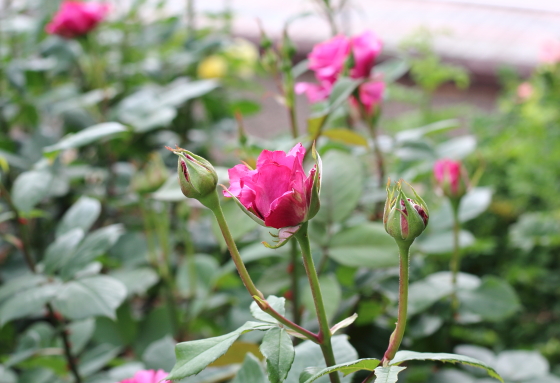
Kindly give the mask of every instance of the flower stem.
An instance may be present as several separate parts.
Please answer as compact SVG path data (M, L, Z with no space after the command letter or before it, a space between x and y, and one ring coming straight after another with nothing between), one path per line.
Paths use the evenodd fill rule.
M452 257L450 263L450 267L452 274L452 310L454 316L459 306L457 294L457 284L458 274L460 267L461 256L460 249L459 238L460 230L459 211L460 199L456 200L450 200L452 205L453 217L453 252Z
M395 329L390 338L389 344L382 360L383 367L387 367L389 362L393 359L401 344L405 331L407 319L409 276L409 254L410 244L399 243L400 262L399 285L399 300L397 324Z
M299 291L299 253L297 250L297 244L294 240L290 241L291 250L290 252L292 269L290 274L291 278L292 305L293 319L294 323L300 324L301 318L299 306L300 306Z
M298 241L300 245L303 257L303 261L310 285L319 324L319 339L321 348L327 367L335 365L336 363L332 347L331 339L332 335L330 329L327 318L318 277L313 260L311 252L308 234L308 222L304 222L294 236ZM334 372L329 375L331 383L340 383L338 372Z
M202 203L210 209L214 214L231 255L233 261L236 267L241 279L247 290L255 301L263 311L270 315L287 327L302 335L315 343L320 343L319 336L303 328L277 312L267 303L262 294L256 287L251 278L242 260L234 240L232 236L219 202L218 196L216 192L206 198Z

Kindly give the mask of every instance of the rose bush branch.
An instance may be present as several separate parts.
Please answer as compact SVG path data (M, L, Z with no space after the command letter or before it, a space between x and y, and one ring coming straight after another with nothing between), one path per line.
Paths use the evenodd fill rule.
M29 242L28 223L26 219L22 217L13 202L9 192L2 182L0 182L0 194L4 199L12 212L20 234L21 246L21 250L24 256L28 268L33 274L37 273L36 263L31 254L31 247ZM68 368L71 372L74 378L75 383L80 383L83 381L79 372L76 359L72 354L69 333L65 327L64 318L59 314L55 312L51 304L47 302L46 307L50 317L58 328L63 345L65 356Z

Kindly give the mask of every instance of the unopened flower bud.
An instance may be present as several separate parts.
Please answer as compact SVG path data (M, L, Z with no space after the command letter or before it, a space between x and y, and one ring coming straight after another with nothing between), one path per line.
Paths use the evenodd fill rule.
M411 188L415 198L408 198L402 189L401 181L397 182L396 186L390 189L390 180L387 187L387 198L385 207L383 220L385 229L399 244L405 244L410 245L425 229L428 223L429 217L429 211L423 199Z
M460 161L455 161L448 159L437 160L434 166L434 175L437 185L448 198L457 200L464 196L468 190L469 182L466 172Z
M178 167L178 174L180 186L183 193L186 197L201 200L210 195L216 192L218 177L216 172L212 165L207 160L184 149L178 148L175 149L167 148L175 154L179 156Z

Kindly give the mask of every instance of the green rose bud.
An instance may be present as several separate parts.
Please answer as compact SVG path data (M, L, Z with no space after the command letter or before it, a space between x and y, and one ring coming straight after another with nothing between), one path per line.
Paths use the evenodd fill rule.
M429 213L427 206L421 197L411 188L414 194L414 198L408 198L402 189L402 181L397 182L395 186L390 190L390 180L387 186L387 198L385 206L383 221L385 229L389 235L393 237L397 243L409 245L424 231L428 223Z
M166 147L179 157L178 166L178 174L180 186L183 193L186 197L196 199L205 204L204 200L208 197L216 194L216 188L218 180L217 174L210 162L199 156L184 149L179 148L173 149Z

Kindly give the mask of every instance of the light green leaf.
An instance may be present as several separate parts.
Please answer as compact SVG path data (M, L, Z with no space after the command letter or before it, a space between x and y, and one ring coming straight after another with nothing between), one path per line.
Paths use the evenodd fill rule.
M60 291L61 287L60 283L56 282L53 282L38 286L33 287L13 296L5 301L0 308L0 327L11 320L22 318L28 315L39 313L50 300Z
M264 322L273 323L278 323L278 321L274 318L265 312L260 309L257 303L253 301L251 304L250 309L252 316L256 319ZM281 298L271 295L266 299L266 300L271 307L280 314L284 316L285 314L285 298L281 297Z
M396 383L398 380L398 374L407 367L392 366L387 367L377 367L375 370L376 379L375 379L374 383Z
M396 366L406 361L417 360L428 360L452 363L459 363L484 369L490 376L499 380L503 383L503 380L500 376L494 369L483 362L474 358L462 355L446 353L424 353L402 350L404 351L398 351L394 358L390 363L391 366Z
M184 77L176 80L169 86L167 90L161 93L159 103L163 106L169 106L178 107L188 100L201 96L217 88L220 84L214 80L185 81Z
M94 316L106 316L115 320L115 311L120 305L126 297L126 287L120 282L114 278L103 275L95 276L65 283L60 290L53 302L54 307L65 317L69 319L82 319Z
M112 246L116 243L119 238L124 232L124 227L120 224L114 224L97 230L87 235L76 251L74 256L61 270L62 277L66 279L72 277L74 274L96 258L106 252Z
M288 383L300 383L299 378L303 371L310 366L315 366L320 369L325 369L326 367L320 346L310 341L305 341L295 347L296 355L291 369L285 382ZM332 345L336 362L340 364L356 361L358 354L348 341L346 335L340 335L332 337ZM326 376L316 379L316 383L327 383L331 380ZM342 378L340 383L349 383L352 378L352 374Z
M499 278L491 276L487 276L483 278L482 283L479 287L473 290L468 290L459 292L459 298L461 305L469 311L476 314L489 321L500 321L515 313L520 307L519 300L515 291L507 282Z
M260 348L261 353L265 356L267 363L267 370L270 383L280 383L284 381L290 369L295 357L295 353L292 341L290 337L283 328L275 327L266 332L261 345Z
M79 244L84 236L84 231L80 228L75 228L58 237L55 241L48 246L46 250L44 259L45 273L49 274L53 273L65 265L69 261L72 259Z
M18 382L18 378L14 371L2 365L0 365L0 383L16 383Z
M324 306L327 318L332 319L338 310L342 296L341 288L335 275L333 274L329 274L320 276L319 281L324 302ZM316 316L315 306L311 290L307 284L302 293L302 301L305 306L313 316Z
M11 280L0 287L0 304L3 301L13 297L15 294L20 293L25 290L46 282L47 282L47 277L43 275L37 274L26 274Z
M451 252L453 249L453 231L441 231L437 232L424 234L418 239L417 244L421 251L431 254L438 254ZM475 241L474 236L469 231L461 230L459 234L459 242L460 248L465 248L472 245Z
M255 322L246 322L243 326L228 334L217 337L187 342L183 342L176 345L175 350L177 361L171 372L166 378L169 380L179 380L198 373L211 363L224 354L239 337L244 333L255 330L266 330L272 327L271 325Z
M263 371L260 361L251 353L247 353L244 361L239 371L236 376L231 383L262 383L266 382L266 377Z
M163 201L176 202L184 201L187 197L182 193L178 180L177 176L178 175L174 174L165 181L165 182L158 190L151 194L151 197L157 200Z
M23 213L29 213L41 200L47 196L54 176L46 170L34 170L25 172L19 175L14 182L11 192L12 200L16 208Z
M85 320L72 322L68 327L70 334L70 341L73 354L79 354L84 348L87 344L91 338L94 332L95 328L95 320L91 318Z
M450 119L436 122L422 127L411 129L405 130L397 133L395 139L400 143L408 141L415 141L419 140L426 135L432 133L441 133L441 132L460 127L460 121L457 119Z
M335 234L331 241L329 249L329 256L338 262L346 266L358 267L383 268L397 266L399 262L398 250L393 239L387 234L381 223L365 223L345 229Z
M356 80L346 77L339 77L334 85L332 90L329 96L328 102L325 107L320 111L314 114L310 117L314 118L328 115L347 101L351 95L362 82L361 80Z
M156 370L161 369L165 371L168 371L172 369L175 363L175 355L174 350L176 342L169 334L163 338L152 343L147 347L142 356L142 360L143 360L147 369L152 369Z
M56 144L44 148L43 152L47 154L67 149L81 147L97 141L103 139L109 138L119 133L127 131L127 128L122 124L114 122L108 122L91 126L76 133L67 135Z
M379 364L380 360L373 358L366 358L350 362L335 365L331 367L322 370L315 373L311 376L307 377L303 381L304 373L300 377L300 383L310 383L325 375L329 374L334 371L342 372L345 376L358 371L363 370L373 371Z
M152 268L146 267L130 270L117 270L109 275L123 283L126 288L128 297L144 294L147 290L159 281L159 276Z
M323 168L321 186L321 207L314 219L324 222L340 222L347 218L357 205L362 193L364 179L362 165L358 159L350 154L335 150L331 150L322 158Z
M99 216L101 209L101 203L96 199L83 196L76 201L64 215L56 230L56 236L58 237L76 228L81 228L84 232L88 231Z
M381 74L383 79L387 83L391 83L397 80L407 73L410 68L410 63L402 58L394 58L392 59L388 59L379 64L375 65L374 70L375 74Z
M367 138L360 134L356 132L349 129L343 128L336 128L330 129L324 131L322 135L329 138L334 141L341 142L346 144L353 145L368 147L368 143Z
M471 135L464 136L453 138L437 146L436 151L437 158L447 158L459 160L464 158L473 153L476 148L476 138Z

